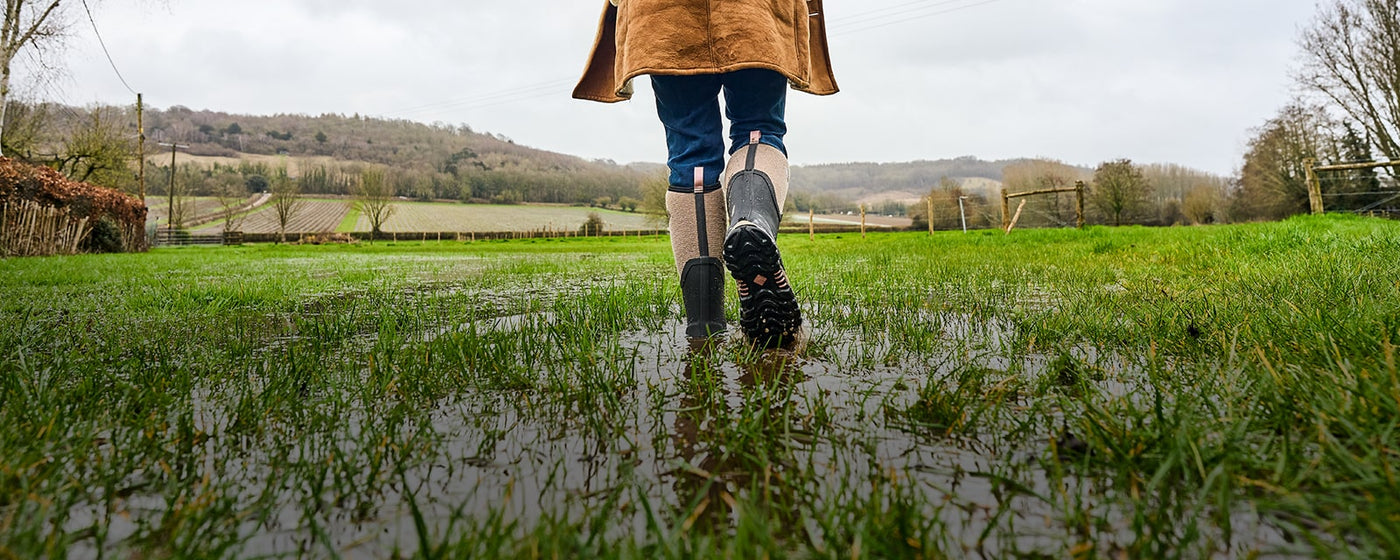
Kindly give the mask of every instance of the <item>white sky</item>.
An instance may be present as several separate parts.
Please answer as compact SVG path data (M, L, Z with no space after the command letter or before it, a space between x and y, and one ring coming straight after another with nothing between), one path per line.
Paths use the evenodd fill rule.
M1122 156L1141 162L1172 162L1225 174L1238 168L1247 137L1293 95L1289 73L1296 60L1295 36L1316 9L1306 0L826 0L833 62L843 92L833 97L790 95L788 140L794 163L889 162L974 155L986 159L1045 156L1087 166ZM664 138L645 79L632 103L605 105L567 98L591 47L602 0L104 0L93 8L99 27L125 79L158 108L175 105L237 113L352 113L469 125L476 130L502 133L522 144L596 159L664 162ZM67 73L42 96L74 104L135 102L108 65L86 19L75 19L69 48L57 61Z

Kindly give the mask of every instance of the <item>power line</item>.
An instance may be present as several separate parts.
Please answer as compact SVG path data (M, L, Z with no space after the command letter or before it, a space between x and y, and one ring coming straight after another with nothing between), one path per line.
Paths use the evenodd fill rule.
M852 16L844 17L833 23L832 27L833 31L845 31L846 29L883 20L887 20L891 17L966 2L971 0L916 0L914 1L860 13Z
M979 2L937 11L899 18L862 27L858 24L853 28L845 28L832 33L833 37L868 31L915 20L964 10L996 3L1003 0L984 0ZM913 12L948 4L947 1L939 4L908 10ZM905 12L899 12L891 15L898 15ZM874 21L886 19L882 17Z
M126 81L117 67L102 37L92 14L86 0L82 0L82 4L101 47L106 57L119 80L133 96L138 94Z

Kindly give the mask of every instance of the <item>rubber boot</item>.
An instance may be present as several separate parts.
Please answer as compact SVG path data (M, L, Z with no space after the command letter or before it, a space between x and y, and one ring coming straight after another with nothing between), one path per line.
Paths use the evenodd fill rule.
M766 347L784 346L794 341L802 323L801 312L784 270L776 239L788 183L788 168L786 159L778 149L760 143L761 132L753 131L747 146L733 154L726 172L726 195L729 217L729 224L724 244L724 259L727 267L737 283L741 309L740 326L744 333L757 344Z
M712 337L726 332L724 312L724 266L722 260L711 255L711 246L722 239L726 221L724 216L725 208L722 189L705 189L703 168L697 168L694 194L667 192L667 205L671 218L671 232L673 249L680 274L683 300L686 316L686 335L692 340Z
M685 307L687 324L686 334L689 339L703 339L724 333L726 329L723 304L724 298L724 268L721 260L713 257L703 257L689 260L685 265L681 278L682 293Z

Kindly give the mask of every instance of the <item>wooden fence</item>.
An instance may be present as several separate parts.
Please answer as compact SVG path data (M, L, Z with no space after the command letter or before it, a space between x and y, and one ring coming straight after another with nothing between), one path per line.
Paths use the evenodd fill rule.
M73 219L66 208L62 209L26 201L7 201L0 205L0 256L29 256L70 255L78 253L80 244L89 230L87 217Z
M1003 189L1001 199L1002 228L1008 235L1018 222L1027 202L1022 200L1014 215L1010 212L1010 200L1014 198L1022 198L1049 194L1070 193L1076 193L1077 202L1076 207L1076 220L1078 229L1083 229L1086 224L1085 202L1086 184L1082 181L1077 181L1075 187L1047 189L1017 193L1009 193Z
M157 229L155 235L154 242L155 246L181 246L204 245L235 245L242 244L245 240L245 235L241 232L232 232L208 234L193 234L185 230Z
M662 236L670 234L667 229L649 229L645 230L611 230L585 235L577 231L559 230L474 232L382 232L372 237L374 241L444 241L463 242L520 239L555 239L589 237L596 238L613 238ZM295 243L307 240L314 236L322 239L332 235L342 235L361 241L371 241L371 234L367 232L358 232L346 234L304 233L287 232L285 242ZM275 243L281 241L282 236L277 233L243 233L238 241L227 240L224 244L253 243ZM826 225L814 227L815 233L860 233L861 227L853 225ZM804 226L785 226L780 229L780 233L808 233L809 227Z

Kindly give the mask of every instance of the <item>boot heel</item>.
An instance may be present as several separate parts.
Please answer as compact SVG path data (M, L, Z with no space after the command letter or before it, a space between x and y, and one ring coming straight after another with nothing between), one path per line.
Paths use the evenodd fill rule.
M723 305L723 296L725 280L724 267L719 259L712 257L702 257L687 261L682 272L681 285L687 323L686 337L693 339L706 338L724 333L726 329Z

